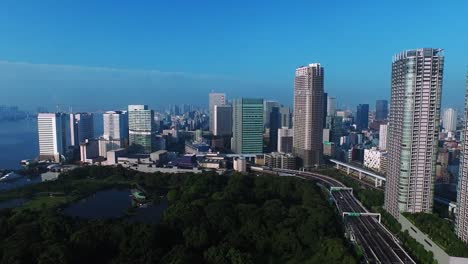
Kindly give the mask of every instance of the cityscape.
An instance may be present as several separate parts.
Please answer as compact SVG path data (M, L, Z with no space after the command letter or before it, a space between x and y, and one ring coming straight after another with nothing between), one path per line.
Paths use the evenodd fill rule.
M156 101L141 88L113 89L101 105L94 102L93 79L78 81L75 75L57 76L56 82L64 84L67 77L88 88L77 89L61 100L57 93L44 91L33 104L0 97L0 196L0 263L302 263L468 263L468 77L468 59L463 67L451 62L459 55L444 47L411 40L400 39L405 48L396 48L378 64L387 65L388 89L382 92L355 90L352 85L338 92L328 84L331 77L338 78L331 63L319 55L303 56L284 72L272 72L272 82L278 76L288 76L290 83L278 92L276 88L249 87L242 89L224 88L216 82L200 90L185 88L161 87ZM123 71L134 74L133 78L152 78L148 72L173 80L182 76L190 83L195 78L184 73L92 67L93 71L113 72L115 77L125 83ZM447 75L448 68L466 83L458 89L455 98L464 99L463 107L452 99L446 100ZM354 73L361 70L372 83L372 69L349 69ZM69 70L87 72L84 66L65 66ZM10 79L0 76L17 85L22 81L20 75ZM8 97L14 88L0 88ZM342 64L355 67L346 57ZM0 73L4 64L16 64L0 61ZM213 80L211 75L196 78Z

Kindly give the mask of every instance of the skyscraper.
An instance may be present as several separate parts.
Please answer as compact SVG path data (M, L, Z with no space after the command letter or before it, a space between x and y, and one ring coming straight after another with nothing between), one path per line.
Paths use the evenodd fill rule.
M270 128L270 115L272 111L273 107L280 107L280 106L279 102L270 100L264 100L264 124L265 128Z
M328 112L327 114L328 106L328 93L325 93L324 91L323 102L323 128L327 127L326 126L326 119Z
M314 63L296 69L295 74L294 101L294 128L293 151L298 158L300 165L305 168L310 168L322 162L322 147L323 106L324 80L324 68L318 63Z
M62 159L62 157L66 155L67 149L70 142L68 139L69 135L69 118L67 114L63 113L38 113L38 127L39 149L39 160L52 160L59 163Z
M280 106L281 122L281 127L283 127L292 128L293 124L292 123L292 113L290 107L286 107L282 106L281 108Z
M263 99L258 99L242 98L233 100L233 135L231 143L231 147L233 152L241 154L254 154L263 152L263 132L264 128L263 121Z
M230 136L232 133L232 107L229 105L215 105L214 107L213 118L214 123L213 124L213 135L216 136Z
M442 122L444 130L448 132L451 132L456 131L457 119L457 112L455 109L451 108L446 108L448 109L445 109Z
M400 212L432 212L433 196L437 151L441 96L443 74L444 58L442 49L424 48L404 51L394 56L392 64L391 101L387 143L388 158L387 175L387 181L385 191L385 209L397 219Z
M79 147L80 143L84 142L87 139L94 139L94 119L92 113L74 113L76 114L70 113L70 134L71 138L70 142L71 146Z
M368 128L369 116L369 105L367 104L360 104L357 106L356 119L356 123L355 121L358 130L366 129Z
M388 117L388 101L386 100L377 100L376 103L376 111L375 120L379 121L386 120Z
M335 97L327 96L327 116L334 116L336 111L336 99Z
M108 111L103 114L103 124L104 132L102 138L99 139L99 152L101 156L106 157L107 155L107 151L113 150L127 146L129 142L128 115L127 111Z
M381 124L379 128L379 150L386 150L387 146L387 137L388 125L386 124Z
M132 152L147 154L152 152L154 147L155 136L154 114L153 110L149 110L147 105L129 105L128 108L129 132L129 143Z
M464 116L464 125L462 133L462 151L460 157L460 166L458 183L457 194L457 211L455 217L455 231L458 237L466 243L468 242L468 135L468 79L468 73L467 75Z
M293 147L293 129L285 127L278 129L278 135L277 152L284 153L292 153Z
M270 113L269 132L269 146L268 150L271 152L276 151L277 147L278 139L278 130L282 127L281 123L281 119L280 108L275 106L276 107L273 107Z
M224 93L209 93L209 105L210 123L209 128L210 132L213 132L214 128L214 117L213 119L214 113L214 109L215 105L224 106L226 103L226 94Z

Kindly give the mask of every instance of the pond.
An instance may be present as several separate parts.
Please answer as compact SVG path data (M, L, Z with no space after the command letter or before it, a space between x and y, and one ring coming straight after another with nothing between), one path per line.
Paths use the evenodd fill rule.
M42 182L56 180L58 177L59 173L52 172L48 172L37 176L23 177L16 179L8 181L2 182L0 182L0 192L14 189L22 187L28 185L41 183Z
M133 207L130 189L111 189L97 192L90 196L70 205L63 210L63 213L68 216L89 219L108 219L125 217L126 220L130 222L158 223L164 211L168 205L167 200L163 200L157 204L149 204L144 208L139 207L132 211L132 215L126 215L125 211Z
M19 199L13 199L1 202L0 203L0 210L10 208L15 208L20 206L24 204L27 200L22 198L17 198Z

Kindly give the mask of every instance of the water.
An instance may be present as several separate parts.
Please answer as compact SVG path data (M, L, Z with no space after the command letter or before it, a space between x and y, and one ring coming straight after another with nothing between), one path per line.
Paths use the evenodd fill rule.
M19 160L26 159L32 159L37 157L38 153L38 144L37 123L37 119L25 119L21 120L8 122L0 122L0 168L11 169L16 169L20 168Z
M28 119L6 122L0 122L0 169L17 169L21 168L20 161L24 159L34 159L38 157L39 149L38 141L37 122L37 118ZM94 126L95 138L103 134L103 118L102 113L94 113Z
M39 176L25 177L9 181L1 182L0 183L0 192L22 187L27 185L40 183L43 182L50 180L54 180L58 178L59 173L50 172L46 172Z
M27 200L22 198L17 198L19 199L13 199L1 202L0 203L0 210L8 208L15 208L20 206L24 204Z
M100 191L65 208L63 212L64 214L72 217L76 217L88 219L100 219L119 218L125 216L125 211L132 206L132 200L130 196L131 193L129 189L111 189L109 190ZM137 208L135 212L136 214L128 217L127 220L133 222L156 223L160 220L163 212L168 206L167 201L163 201L159 204L155 205L150 205L146 208Z

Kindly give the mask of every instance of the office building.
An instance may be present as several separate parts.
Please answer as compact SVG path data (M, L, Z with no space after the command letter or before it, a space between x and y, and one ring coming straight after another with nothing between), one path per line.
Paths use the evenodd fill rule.
M324 69L318 62L307 66L297 68L295 74L294 97L294 127L293 152L298 159L301 166L305 168L310 168L320 164L322 161L322 148L323 104L324 82Z
M254 154L263 153L263 132L264 128L263 123L263 99L258 99L242 98L233 100L233 136L231 142L231 148L234 153L243 154Z
M69 116L64 113L39 113L37 118L38 122L39 155L39 160L51 160L56 162L60 162L65 156L70 142L68 139L70 134L69 127Z
M241 173L245 173L247 170L247 162L245 158L245 157L240 156L242 157L235 157L233 160L233 167L234 171L241 172ZM262 118L262 122L263 124L263 120Z
M327 116L334 116L336 112L336 97L327 96Z
M398 219L400 212L406 212L414 213L421 212L432 212L435 171L438 145L438 135L440 119L440 110L444 60L442 49L424 48L404 51L394 56L392 65L391 100L387 140L388 161L387 166L387 179L385 191L385 209Z
M107 157L107 152L111 150L122 148L128 146L128 115L127 111L108 111L103 114L103 134L101 138L99 138L99 152L101 157Z
M292 113L290 107L286 107L282 106L281 108L280 106L281 123L281 127L283 127L292 128L293 124L292 123Z
M226 94L224 93L209 93L209 109L210 121L209 125L210 131L211 132L213 133L214 127L214 109L216 105L221 106L227 105L226 104Z
M276 107L273 107L270 113L269 128L269 141L268 150L269 152L273 152L277 150L278 142L278 131L281 127L281 117L280 108L275 106Z
M326 126L326 119L328 112L327 114L328 106L328 93L324 92L323 99L323 128L327 127Z
M381 124L379 128L379 150L386 150L387 148L387 143L388 125L386 124Z
M294 170L296 167L296 158L290 153L285 153L271 152L273 153L265 154L265 164L267 167Z
M70 141L70 145L73 146L79 147L81 143L88 139L94 139L94 121L92 113L74 113L76 114L71 113L69 118L70 122L70 135L71 137Z
M149 110L147 105L129 105L128 108L129 132L129 139L130 151L135 153L144 154L148 154L152 152L155 144L155 133L154 114L153 110Z
M108 111L103 114L103 130L104 128L103 138L107 140L119 141L121 148L127 144L129 131L128 130L128 115L127 111Z
M468 243L468 135L468 78L468 73L467 75L464 116L464 122L462 134L462 151L460 154L460 166L458 179L457 196L457 211L455 215L455 231L458 237L466 243Z
M86 140L80 143L80 161L83 163L89 163L91 164L99 160L99 144L98 140L94 139L86 139Z
M386 100L377 100L376 103L376 109L375 120L378 121L386 120L388 117L388 101Z
M445 109L443 116L442 124L445 132L452 132L456 131L457 119L457 112L455 109L451 108L446 108L448 109Z
M369 105L367 104L359 104L357 107L356 117L356 121L355 123L358 130L361 130L368 129L369 115Z
M276 107L277 108L281 107L279 103L277 101L265 100L264 103L264 124L265 128L270 128L270 119L272 110Z
M386 152L378 150L375 147L371 149L365 149L364 152L364 164L363 162L364 167L374 170L378 172L383 172L385 169L385 160Z
M288 127L285 127L278 129L278 136L277 151L281 153L292 153L293 149L293 133L294 135L293 129L287 128Z
M212 131L214 136L230 136L232 133L232 107L228 105L216 105L214 106L213 117L213 131Z

